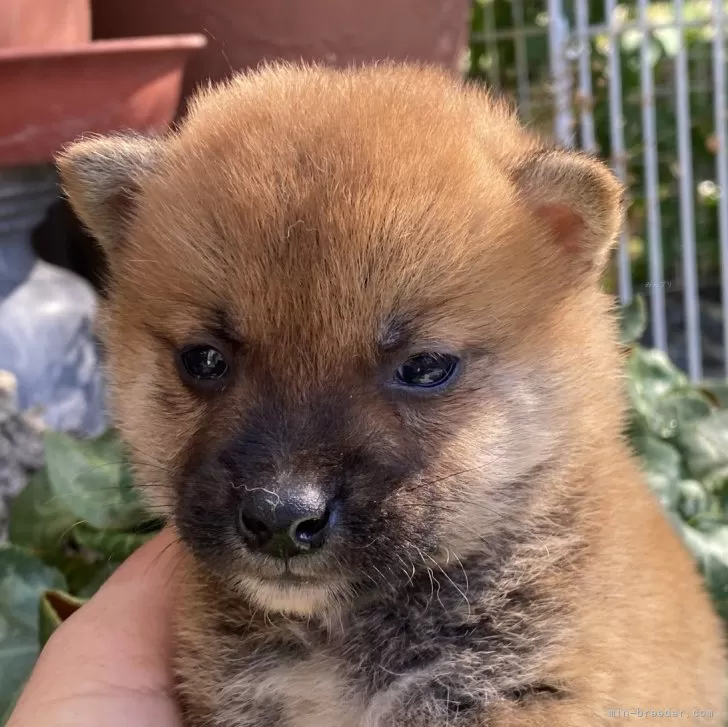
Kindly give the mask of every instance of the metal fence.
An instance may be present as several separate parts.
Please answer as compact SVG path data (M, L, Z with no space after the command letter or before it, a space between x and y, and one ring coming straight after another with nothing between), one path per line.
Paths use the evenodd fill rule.
M560 141L605 156L631 192L630 212L615 255L612 286L621 301L628 304L636 293L644 293L649 310L648 343L665 351L695 379L728 375L728 142L726 130L726 0L673 0L665 2L597 0L475 0L470 60L470 74L514 97L524 118L534 126L548 125Z

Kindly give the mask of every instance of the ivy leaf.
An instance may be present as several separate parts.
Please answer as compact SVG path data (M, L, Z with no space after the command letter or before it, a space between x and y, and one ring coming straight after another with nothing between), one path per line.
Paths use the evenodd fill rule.
M676 439L676 444L680 449L683 455L686 468L693 478L701 479L711 473L728 467L728 410L721 410L706 418L694 422L683 430Z
M659 41L665 54L673 59L677 54L680 47L679 32L677 26L674 27L667 27L655 29L654 34L655 38Z
M119 563L129 557L134 551L153 537L156 533L122 533L111 531L98 531L82 524L74 527L72 533L74 540L82 547L99 554L106 560Z
M710 495L706 490L701 483L695 480L682 480L679 484L679 510L683 517L688 520L699 518L702 514L710 512L712 509L711 504L712 500Z
M728 617L728 525L717 525L703 532L683 522L678 522L679 531L688 547L695 557L701 572L705 578L709 589L719 610L724 618Z
M680 496L681 464L679 452L670 444L652 435L633 438L633 444L640 459L648 483L666 509L673 510L677 507Z
M45 645L54 631L84 604L87 600L77 598L65 592L57 590L44 592L39 603L39 641L41 648Z
M628 363L628 391L633 407L643 417L651 432L663 438L673 436L678 432L679 417L681 411L690 412L697 406L688 392L690 389L687 377L672 365L666 355L658 350L646 350L635 346L630 356ZM688 399L682 405L678 403L681 398ZM677 399L669 399L670 394ZM682 396L676 392L684 391Z
M66 506L63 500L54 494L46 470L40 470L33 475L26 486L12 501L9 512L9 539L12 543L26 548L41 556L62 551L70 536L71 527L79 520Z
M111 576L121 563L107 561L99 564L91 571L88 578L74 590L75 595L81 599L90 599L104 584Z
M714 398L716 405L722 408L728 408L728 379L724 380L707 380L702 383L701 388Z
M725 498L728 496L728 467L720 467L704 475L702 479L702 483L707 491L715 495ZM728 506L728 500L725 505Z
M14 545L5 545L0 548L0 714L7 713L31 671L39 652L39 633L38 614L41 597L47 590L62 590L67 587L62 574L31 554Z
M132 477L125 460L123 448L120 441L114 432L109 432L95 439L76 440L62 433L48 432L46 436L46 457L48 476L53 492L62 499L66 507L80 520L87 522L95 529L124 531L133 529L148 519L143 507L132 486Z
M58 553L43 556L44 563L55 567L64 574L68 587L68 592L74 595L85 596L88 590L88 585L97 581L100 571L106 572L106 561L101 561L97 558L89 559L87 554L75 554Z
M715 410L708 397L696 389L678 388L669 392L656 402L656 415L664 421L676 422L678 427L670 426L670 431L678 431L691 423L710 416Z

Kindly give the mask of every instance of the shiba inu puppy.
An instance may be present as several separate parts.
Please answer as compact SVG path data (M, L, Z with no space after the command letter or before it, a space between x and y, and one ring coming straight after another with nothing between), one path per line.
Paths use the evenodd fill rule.
M117 422L130 448L140 486L153 506L164 512L186 546L177 629L179 700L189 727L464 727L609 725L624 714L668 712L720 724L724 705L723 634L691 559L666 521L622 435L625 401L612 302L597 285L622 219L622 187L604 165L585 155L552 147L523 128L505 105L432 69L390 65L348 70L272 65L200 93L183 125L165 138L94 138L72 145L58 162L74 210L106 249L112 270L104 323Z

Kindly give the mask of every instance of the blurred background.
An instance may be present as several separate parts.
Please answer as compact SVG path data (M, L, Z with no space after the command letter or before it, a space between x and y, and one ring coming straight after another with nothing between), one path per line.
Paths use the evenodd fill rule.
M620 307L626 381L631 407L627 434L643 464L648 481L694 555L722 614L728 615L728 246L728 165L726 59L728 0L246 0L4 0L0 4L0 724L37 656L39 645L62 619L88 597L121 561L160 526L135 497L129 465L106 410L102 347L96 336L96 312L106 274L104 260L60 194L52 161L60 147L83 135L124 131L161 134L179 119L194 88L271 59L305 60L340 66L383 59L429 62L511 98L525 122L567 146L581 148L606 159L629 189L629 214L604 285Z

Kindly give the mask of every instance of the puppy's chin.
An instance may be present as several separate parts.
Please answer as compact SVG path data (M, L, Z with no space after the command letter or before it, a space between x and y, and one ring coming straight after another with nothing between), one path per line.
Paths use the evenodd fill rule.
M341 608L351 598L351 589L344 580L330 580L318 582L310 579L265 578L254 576L242 576L236 583L237 590L246 596L253 606L268 611L303 617L324 616Z

